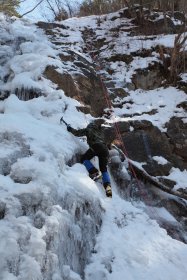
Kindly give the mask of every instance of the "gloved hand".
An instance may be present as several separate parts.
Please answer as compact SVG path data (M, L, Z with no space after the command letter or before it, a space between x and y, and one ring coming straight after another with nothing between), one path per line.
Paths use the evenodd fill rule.
M70 132L72 128L71 127L68 123L67 128L67 130Z

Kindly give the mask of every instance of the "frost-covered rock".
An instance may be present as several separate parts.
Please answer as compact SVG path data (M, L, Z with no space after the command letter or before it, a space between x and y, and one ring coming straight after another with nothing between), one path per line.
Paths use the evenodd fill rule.
M2 145L1 148L1 153L0 158L1 156L0 167L0 174L5 175L6 175L10 174L11 168L12 165L20 158L22 158L30 155L31 154L29 145L26 142L22 134L15 132L10 132L6 131L0 134L0 140Z

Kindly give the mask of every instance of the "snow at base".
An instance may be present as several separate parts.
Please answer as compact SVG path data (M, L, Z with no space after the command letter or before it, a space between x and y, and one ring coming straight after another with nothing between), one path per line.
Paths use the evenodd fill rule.
M21 36L30 40L21 44L22 50L22 56L9 46L2 48L2 54L8 54L10 59L8 64L0 69L1 79L5 74L7 66L11 68L15 75L14 79L4 84L0 82L1 89L10 89L23 84L29 87L36 87L45 92L44 96L28 101L20 101L13 93L8 99L0 102L0 136L1 140L0 151L1 164L0 187L0 251L0 280L78 280L83 279L81 268L85 268L85 280L140 280L185 280L187 273L187 245L168 236L165 230L161 229L155 221L149 218L145 212L131 203L120 199L114 188L113 199L106 198L101 185L94 183L88 176L84 166L77 163L72 166L68 164L76 153L84 152L87 148L86 144L67 132L65 125L58 123L66 107L64 115L65 120L76 127L80 126L84 127L91 117L75 110L78 102L66 97L62 91L56 89L55 85L41 77L42 72L48 64L56 65L63 71L63 64L58 58L58 51L47 39L41 31L27 22L17 20L7 23L5 18L1 16L1 39L17 39ZM90 258L89 252L93 252L89 265L87 259L81 259L83 247L85 249L84 256ZM84 213L83 209L89 209L88 213ZM97 233L95 247L93 241ZM99 229L94 229L97 223Z
M97 238L97 244L95 247L96 254L92 255L92 263L86 267L86 280L106 280L118 280L122 279L133 280L151 280L149 279L158 280L166 279L174 280L178 279L182 280L186 280L186 265L184 261L187 257L187 247L183 244L170 238L167 234L165 230L160 228L156 222L152 220L144 213L139 209L135 208L132 204L121 199L115 194L111 202L105 200L103 203L106 211L101 232Z

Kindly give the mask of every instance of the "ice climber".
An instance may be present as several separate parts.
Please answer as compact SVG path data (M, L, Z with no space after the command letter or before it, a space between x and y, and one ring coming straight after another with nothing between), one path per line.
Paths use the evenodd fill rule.
M83 163L89 173L90 178L95 179L99 178L99 173L98 169L94 166L90 160L94 157L97 156L99 160L99 168L102 174L102 180L104 188L105 188L106 194L108 197L112 197L112 193L110 177L107 168L109 153L106 143L105 144L103 133L102 135L101 123L97 124L95 122L91 122L86 128L77 130L73 128L69 125L67 123L67 130L73 134L74 135L79 137L84 136L88 137L87 138L87 142L89 146L89 148L86 152L86 153L82 155L81 159L81 163Z

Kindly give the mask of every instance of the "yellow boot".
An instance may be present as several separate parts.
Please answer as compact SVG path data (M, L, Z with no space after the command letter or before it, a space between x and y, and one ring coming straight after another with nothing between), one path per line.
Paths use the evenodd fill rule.
M112 197L112 192L111 185L108 183L104 185L105 190L107 198L108 197Z

